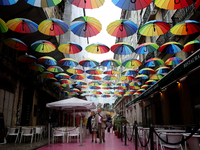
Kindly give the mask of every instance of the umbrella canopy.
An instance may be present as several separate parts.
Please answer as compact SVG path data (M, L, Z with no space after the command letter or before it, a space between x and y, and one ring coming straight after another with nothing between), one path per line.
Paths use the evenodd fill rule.
M62 0L25 0L27 3L33 6L40 7L50 7L58 5Z
M113 3L118 7L125 10L139 10L144 8L148 6L149 6L152 1L153 0L122 0L124 1L120 0L112 0Z
M160 8L163 9L173 10L178 9L184 8L189 6L195 2L192 0L155 0L155 5Z
M28 49L27 45L25 43L18 39L14 38L7 38L3 40L4 44L5 44L11 48L14 49L21 51L27 51Z
M64 58L60 60L59 63L60 64L64 66L73 67L77 66L78 64L78 62L71 58Z
M113 87L108 87L110 86L106 87L102 87L102 89L113 89Z
M31 48L37 52L44 53L49 53L55 50L56 49L55 45L50 42L46 40L39 40L31 44Z
M97 98L101 96L97 94L92 94L89 96Z
M91 81L93 82L89 82L88 85L93 86L98 86L102 84L98 81Z
M117 67L121 65L122 64L118 61L114 59L106 59L108 60L103 60L101 63L102 66L109 67Z
M200 49L200 41L198 40L194 40L192 41L191 41L185 44L184 47L183 51L186 52L193 52L199 49Z
M64 71L61 67L57 66L51 66L47 68L47 71L57 73L64 72Z
M114 94L113 97L122 97L122 95L120 94Z
M70 3L78 7L85 9L93 9L98 8L104 4L104 0L69 0Z
M76 83L76 84L80 86L84 85L88 85L87 84L86 82L81 80L77 80Z
M121 86L128 86L129 84L128 83L123 81L120 81L116 83L116 85Z
M117 20L111 23L107 26L107 32L111 35L115 37L127 37L134 34L137 30L138 29L136 24L134 22L124 19L119 19L121 20Z
M128 94L126 93L125 92L124 97L128 97L133 95L132 94Z
M133 94L137 91L135 90L130 90L125 93L127 94Z
M160 52L169 54L173 53L177 53L181 51L182 51L183 47L184 49L183 45L177 42L168 42L164 44L159 48L159 50Z
M106 72L105 70L103 74L107 74L111 75L120 74L120 72L115 69L107 69Z
M150 59L145 62L145 66L148 67L154 67L159 66L164 64L164 61L158 58L152 58Z
M18 56L18 61L25 63L32 63L36 62L37 58L31 55L23 55L19 57Z
M121 90L125 90L126 88L126 86L117 86L119 87L115 87L115 89Z
M72 82L68 79L60 79L60 81L59 79L60 83L65 84L71 84Z
M157 82L154 80L149 80L145 82L145 85L153 85Z
M101 87L97 86L91 86L88 88L93 89L101 89Z
M104 94L113 94L115 92L109 91L105 91Z
M104 77L103 80L116 80L118 78L116 76L112 75L108 75Z
M87 90L81 90L81 93L89 93L89 91Z
M200 7L200 0L196 0L195 5L196 10L199 11Z
M76 88L72 88L74 89L70 89L69 92L80 92L80 90Z
M14 18L16 19L9 20L6 24L7 27L11 30L15 32L22 33L33 33L38 31L38 25L34 22L30 20L22 18Z
M125 93L122 91L117 91L115 92L114 93L114 94L118 94L123 95Z
M44 78L53 78L54 76L54 74L50 72L46 71L43 72L39 75Z
M14 4L18 2L18 0L1 0L0 3L0 5L7 6L13 5Z
M129 86L129 89L136 90L140 89L140 87L138 86Z
M102 94L102 92L100 91L92 91L93 94Z
M79 64L84 67L95 67L99 65L100 64L96 61L92 59L85 59L81 61L80 60Z
M129 83L129 86L141 86L143 84L141 82L137 81L131 81L133 82Z
M71 79L77 80L81 80L85 78L85 76L81 74L75 74L71 76Z
M143 85L142 84L141 89L146 89L152 86L148 85Z
M134 79L134 77L132 76L122 76L118 79L125 81L129 81Z
M136 79L143 80L150 78L146 75L142 74L138 75L134 78Z
M107 81L103 83L102 86L106 87L115 85L113 82Z
M74 42L66 42L64 43L59 45L58 50L63 53L68 54L74 54L78 53L82 51L82 47L78 44Z
M59 74L55 75L56 78L67 79L71 78L70 77L68 74L64 73L57 73Z
M139 72L137 70L132 68L133 69L125 69L122 73L122 75L129 76L137 74Z
M187 20L180 22L170 29L170 31L172 34L179 35L188 35L196 33L200 31L200 23L196 21L192 20Z
M109 52L110 48L107 46L101 43L94 43L90 45L89 45L85 48L87 52L93 53L96 54L101 54Z
M90 69L85 72L92 75L99 75L103 73L101 70L94 68Z
M151 76L150 75L150 80L159 80L164 77L162 76L164 75L159 74L155 74Z
M87 76L88 79L95 80L101 80L102 78L100 76L96 75L91 75Z
M8 27L6 25L5 21L0 18L0 33L6 33L8 31ZM1 6L1 2L0 4Z
M171 68L164 66L165 67L160 67L156 69L157 74L161 74L168 73L171 69Z
M139 60L135 59L131 59L133 58L129 59L128 59L122 62L122 66L126 67L127 68L136 68L142 65L142 64Z
M82 85L80 86L79 87L79 88L84 89L88 88L87 87L87 86Z
M170 24L167 23L159 20L152 20L148 22L147 22L143 25L140 27L139 32L141 35L146 36L157 36L167 33L170 29L171 28Z
M38 60L39 62L44 64L47 65L57 65L57 61L53 58L49 56L42 56L44 57L40 57Z
M81 37L91 37L97 35L102 30L102 26L100 22L96 19L92 17L86 16L80 16L82 17L75 18L72 22L70 27L72 32L77 35Z
M142 93L146 91L145 89L140 89L136 92L141 92Z
M75 68L71 68L67 69L67 72L73 74L81 74L85 72L81 69L77 67L73 67Z
M70 84L63 83L61 86L67 88L71 88ZM70 93L70 95L71 95L71 94Z
M31 69L35 71L42 71L40 72L45 71L45 67L40 64L33 64L29 66L29 69Z
M58 82L53 82L53 86L54 85L58 87L62 88L61 84Z
M146 74L144 75L155 74L156 73L153 69L149 68L144 68L140 70L139 73L140 74Z
M125 43L118 43L116 44L111 47L111 51L116 54L123 55L128 55L133 53L134 52L134 48L129 44Z
M107 98L112 96L108 94L104 94L100 96L103 98Z
M65 96L69 96L69 92L67 91L61 91L61 93Z
M165 65L176 65L182 62L184 60L179 57L172 57L168 59L165 63Z
M52 18L45 20L40 23L38 27L38 30L43 34L50 36L54 36L61 35L67 32L69 28L67 24L63 21L58 19Z
M153 52L157 50L158 50L159 46L157 44L153 43L144 43L140 45L135 49L135 51L134 52L138 54L145 54Z

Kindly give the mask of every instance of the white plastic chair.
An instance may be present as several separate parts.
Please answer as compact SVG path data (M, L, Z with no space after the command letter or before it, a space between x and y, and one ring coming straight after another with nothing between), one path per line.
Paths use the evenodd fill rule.
M160 133L167 136L169 144L170 143L176 143L181 141L183 136L183 134L179 133ZM165 146L167 148L172 148L170 149L174 148L178 149L176 148L181 148L181 150L183 150L182 145L181 144L173 145L168 144L161 142L160 141L161 150L165 150Z
M193 135L192 137L187 140L187 142L189 146L190 150L200 150L200 147L198 138L200 138L200 135ZM185 138L189 136L189 134L183 134ZM187 147L184 148L187 150Z
M16 127L7 127L7 131L8 129L6 137L7 139L7 136L16 136L15 144L17 142L20 130L20 128Z
M43 128L41 127L36 127L35 136L38 136L38 142L39 140L42 141L40 140L44 138L42 136L43 132Z
M75 129L70 131L69 131L67 135L67 144L68 142L69 137L70 139L70 143L71 141L71 137L77 137L77 143L79 143L79 139L80 133L78 128Z
M31 138L31 144L33 141L34 134L34 130L35 129L31 128L22 127L21 137L20 140L20 144L23 136L25 137L30 136Z
M62 137L63 142L64 144L64 134L63 129L53 129L53 144L56 136L58 140L58 137Z

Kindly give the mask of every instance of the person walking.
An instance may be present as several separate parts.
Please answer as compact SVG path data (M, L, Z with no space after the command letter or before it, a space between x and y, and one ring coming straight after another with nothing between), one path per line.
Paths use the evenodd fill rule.
M106 123L108 128L107 131L109 135L110 133L110 129L112 126L112 122L110 114L107 119L107 122Z
M92 130L91 128L92 132L92 141L90 142L93 142L94 140L93 140L95 136L95 144L96 142L97 144L97 136L96 131L97 133L98 126L97 121L98 123L98 118L96 116L94 111L92 111L91 114L92 118L91 116L91 124Z
M104 144L105 142L105 133L106 123L107 119L106 114L101 112L101 108L98 108L97 111L98 112L96 116L97 116L98 129L99 139L100 139L99 143L102 143L102 139Z

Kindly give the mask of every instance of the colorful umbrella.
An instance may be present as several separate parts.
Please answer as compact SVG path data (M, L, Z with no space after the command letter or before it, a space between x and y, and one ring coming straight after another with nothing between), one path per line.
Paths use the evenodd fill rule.
M126 88L126 86L117 86L119 87L115 87L115 89L120 90L125 90Z
M125 10L139 10L144 8L148 6L149 6L152 1L153 0L112 0L113 3L118 7Z
M85 59L81 61L80 60L79 64L84 67L95 67L99 65L100 64L96 61L92 59Z
M140 89L136 92L141 92L142 93L146 91L145 89Z
M139 92L137 92L132 95L141 95L143 93Z
M148 22L147 22L143 25L140 27L139 32L141 35L146 36L157 36L167 33L170 29L171 28L170 24L167 23L159 20L152 20Z
M180 51L184 48L183 45L177 42L168 42L164 44L159 48L159 50L160 52L169 54L181 52Z
M135 90L130 90L125 93L129 94L133 94L137 91Z
M70 89L69 92L80 92L80 90L76 88L72 88L74 89Z
M88 85L93 86L98 86L102 84L98 81L91 81L93 82L89 82Z
M128 83L123 81L120 81L116 83L116 85L121 86L128 86L129 84Z
M183 51L186 52L193 52L199 49L200 49L200 41L198 40L194 40L192 41L191 41L185 44L184 47Z
M129 86L129 89L136 90L140 89L140 87L138 86Z
M61 91L61 93L65 96L69 96L69 92L67 91Z
M87 87L88 86L80 85L82 86L77 86L82 89L86 89Z
M58 82L53 82L53 86L54 85L58 87L62 88L61 84Z
M59 63L60 64L64 66L74 67L78 65L78 62L71 58L64 58L60 60Z
M56 78L69 79L70 77L68 74L64 73L57 73L59 74L55 75Z
M165 63L165 65L176 65L182 62L184 60L178 57L172 57L168 59Z
M157 74L161 74L168 73L171 69L171 68L164 66L165 67L160 67L156 69Z
M120 72L115 69L106 69L108 70L104 71L104 74L110 74L111 75L120 74Z
M144 68L140 70L139 73L140 74L146 74L144 75L155 74L156 73L153 69L149 68Z
M62 85L61 83L61 86L67 88L71 88L70 85L70 84L63 83Z
M200 23L196 21L192 20L187 20L180 22L170 29L170 31L172 34L179 35L188 35L196 33L200 31Z
M143 80L150 78L146 75L142 74L138 75L134 78L136 79Z
M142 64L139 60L135 59L131 59L133 58L129 59L128 59L122 62L122 66L126 67L127 68L136 68L142 65Z
M91 96L87 93L83 93L83 94L80 95L82 96Z
M50 72L46 71L44 73L43 71L40 75L41 77L46 78L53 78L54 76L54 74Z
M122 95L118 94L114 94L113 97L122 97Z
M195 2L192 0L155 0L155 5L160 8L165 9L172 10L184 8L189 6Z
M18 2L18 0L0 0L0 5L7 6L13 5L14 4Z
M125 43L118 43L116 44L111 47L111 51L116 54L123 55L128 55L133 53L134 52L134 48L129 44Z
M132 76L122 76L118 79L125 81L129 81L134 79L134 77Z
M96 19L92 17L86 16L80 16L82 17L75 18L72 22L70 27L72 32L77 35L83 37L91 37L96 35L101 31L102 27L101 23Z
M150 80L159 80L163 78L163 75L157 74L153 74L155 75L150 76Z
M115 92L109 91L105 91L104 94L113 94Z
M101 43L94 43L90 45L88 45L85 49L86 51L92 53L97 54L101 54L109 52L110 48L107 46Z
M117 67L121 65L122 64L118 61L114 59L106 59L108 60L103 60L101 63L102 66L109 67Z
M156 67L157 66L165 64L164 63L164 61L158 58L152 58L150 59L145 62L145 66L150 67Z
M144 43L140 45L135 49L135 51L134 52L138 54L145 54L153 52L157 50L158 50L159 46L157 44L153 43Z
M89 93L89 91L87 90L81 90L81 93Z
M42 56L44 57L40 57L38 60L39 62L44 64L47 65L57 65L57 63L55 59L49 56Z
M135 69L125 69L122 73L122 75L129 76L137 74L139 72Z
M131 81L133 82L129 83L129 86L141 86L143 84L141 82L137 81Z
M101 70L94 68L90 69L85 72L92 75L99 75L103 73Z
M200 9L200 0L196 0L195 5L196 10L199 11Z
M37 58L31 55L23 55L19 57L18 56L18 61L25 63L32 63L36 62Z
M71 76L71 79L77 80L81 80L85 78L85 76L80 74L75 74Z
M115 37L127 37L134 34L137 30L138 29L136 24L133 22L129 20L123 19L119 19L121 20L117 20L111 23L107 26L107 32L111 35Z
M102 89L112 89L114 88L107 86L109 87L102 87Z
M74 42L65 42L67 43L60 44L58 48L59 51L66 54L74 54L78 53L82 51L82 47L78 44Z
M104 0L69 0L70 3L78 7L86 9L93 9L98 8L104 4Z
M31 69L35 71L42 71L40 72L45 71L45 67L40 64L33 64L29 66L29 69Z
M57 73L64 72L64 71L61 67L57 66L51 66L47 68L47 71Z
M81 74L85 72L81 69L77 67L73 67L75 68L71 68L67 69L67 73L68 72L72 74Z
M93 89L101 89L101 87L97 86L91 86L88 88Z
M124 97L128 97L133 95L131 94L126 94L128 93L124 94Z
M104 77L103 80L116 80L118 78L116 76L112 75L108 75Z
M123 95L125 93L122 91L117 91L115 92L114 93L114 94L118 94Z
M102 78L100 76L96 75L91 75L87 76L88 79L95 80L101 80Z
M55 45L48 41L44 40L41 40L37 41L31 44L31 48L37 52L44 53L49 53L55 50L56 49Z
M49 81L56 82L59 81L55 78L47 78L43 81Z
M149 80L145 82L145 85L153 85L157 82L154 80Z
M84 85L88 85L87 84L86 82L81 80L77 80L76 83L76 84L80 86Z
M20 40L15 38L7 38L3 40L4 44L5 44L13 49L15 49L21 51L27 51L28 49L26 44Z
M101 97L106 98L110 97L112 96L108 94L104 94L102 95L101 96Z
M71 84L72 82L68 79L60 79L60 81L59 79L60 83L65 84Z
M11 30L15 32L22 33L30 33L37 32L38 30L38 25L30 20L22 18L14 18L16 19L9 20L6 24L7 27Z
M38 30L42 33L49 36L54 36L61 35L67 32L69 28L67 24L63 21L58 19L52 18L45 20L40 23L38 27Z
M142 89L146 89L150 87L150 85L142 85L141 87Z
M0 33L6 33L8 31L8 27L7 27L5 22L3 22L5 21L0 18ZM1 2L0 4L1 6Z
M40 7L50 7L58 5L62 0L25 0L27 3L33 6Z
M92 91L93 94L102 94L102 92L100 91Z
M113 82L107 81L103 83L102 86L106 87L115 85Z
M97 98L101 96L96 94L92 94L89 96Z

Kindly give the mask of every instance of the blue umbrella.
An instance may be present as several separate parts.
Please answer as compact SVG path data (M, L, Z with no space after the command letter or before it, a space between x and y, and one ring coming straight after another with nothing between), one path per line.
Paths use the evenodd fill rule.
M134 52L134 48L129 44L125 43L118 43L116 44L111 47L111 51L115 53L115 54L124 55L128 55L133 53Z
M18 2L18 0L0 0L0 5L2 5L6 6L7 4L7 6L12 5Z
M153 52L157 50L158 50L159 46L157 44L153 43L144 43L140 45L136 48L135 53L140 54L145 54Z

